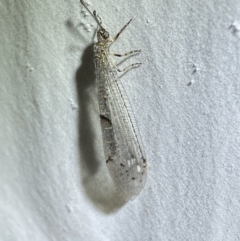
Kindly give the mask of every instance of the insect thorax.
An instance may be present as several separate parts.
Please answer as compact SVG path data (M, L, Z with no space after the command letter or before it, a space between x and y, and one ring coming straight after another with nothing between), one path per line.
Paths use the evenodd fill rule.
M103 66L100 68L105 67L109 64L107 60L107 56L109 55L109 43L111 43L107 40L102 40L104 41L98 42L94 45L95 61L97 65L97 63Z

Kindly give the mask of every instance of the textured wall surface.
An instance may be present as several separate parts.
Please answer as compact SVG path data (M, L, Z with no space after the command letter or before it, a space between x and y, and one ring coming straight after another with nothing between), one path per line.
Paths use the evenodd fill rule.
M179 0L111 0L87 0L91 9L95 9L102 19L104 27L114 36L129 19L134 19L113 47L113 51L122 53L135 49L142 49L142 53L128 60L123 65L134 62L143 62L142 66L127 73L121 79L128 94L144 145L149 167L147 185L136 200L126 203L121 199L108 173L104 158L98 112L98 103L94 78L93 53L93 38L96 25L77 0L51 0L42 1L30 0L12 1L0 0L0 208L0 241L61 241L103 241L214 240L234 241L240 238L240 0L205 0L199 1Z

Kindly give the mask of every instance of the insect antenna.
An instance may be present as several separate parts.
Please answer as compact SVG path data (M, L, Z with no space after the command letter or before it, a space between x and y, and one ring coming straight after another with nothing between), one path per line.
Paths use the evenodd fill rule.
M99 27L103 29L102 24L101 26L102 23L101 18L97 15L95 10L94 9L93 14L86 5L86 3L82 0L80 0L81 3L91 15L97 23L99 26Z

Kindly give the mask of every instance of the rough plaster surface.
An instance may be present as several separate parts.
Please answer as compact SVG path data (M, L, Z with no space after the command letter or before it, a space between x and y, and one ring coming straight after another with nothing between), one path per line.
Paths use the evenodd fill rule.
M92 40L96 24L90 16L86 16L78 1L68 0L37 1L33 0L10 1L0 0L0 191L0 241L20 241L81 240L85 241L160 240L240 240L240 65L240 4L239 0L204 1L174 0L88 1L90 9L96 9L103 21L104 26L114 35L132 17L133 21L113 49L121 53L134 49L142 49L142 54L129 60L143 63L142 67L123 76L122 80L131 101L145 148L149 165L149 173L146 187L135 201L124 203L119 196L109 176L104 162L95 85L94 85Z

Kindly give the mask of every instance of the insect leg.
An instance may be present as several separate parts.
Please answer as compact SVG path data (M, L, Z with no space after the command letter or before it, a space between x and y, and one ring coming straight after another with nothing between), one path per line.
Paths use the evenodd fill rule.
M140 50L135 50L128 52L124 54L111 53L111 55L118 57L127 57L124 59L119 63L117 64L121 64L122 63L130 57L131 55L138 54L142 51ZM126 72L135 67L138 67L142 64L140 63L136 63L132 64L129 66L121 70L115 62L113 60L113 63L116 68L118 72Z
M132 68L136 68L140 66L142 63L134 63L128 66L123 69L120 69L116 64L116 68L118 72L126 72L132 69Z
M131 55L140 53L142 51L140 50L134 50L123 54L111 53L113 56L120 57L127 57Z

